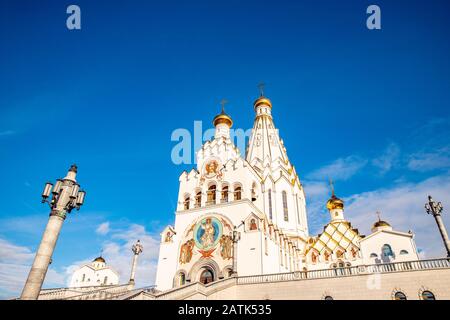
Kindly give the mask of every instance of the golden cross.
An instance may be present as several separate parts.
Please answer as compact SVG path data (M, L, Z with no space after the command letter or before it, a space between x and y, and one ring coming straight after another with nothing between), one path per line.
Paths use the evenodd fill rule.
M222 113L224 113L224 108L226 103L227 105L228 101L226 99L222 99L220 102L220 103L222 107Z
M329 178L329 182L332 193L332 197L333 196L335 195L334 191L334 187L333 182L331 178Z
M264 82L260 82L257 86L258 87L260 91L260 95L261 97L264 96L264 90L265 84Z
M381 221L380 215L382 214L378 211L376 213L378 217L378 220Z

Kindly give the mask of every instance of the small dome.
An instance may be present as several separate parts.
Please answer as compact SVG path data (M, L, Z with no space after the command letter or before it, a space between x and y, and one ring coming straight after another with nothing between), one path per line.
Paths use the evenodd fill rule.
M382 220L378 220L380 221L375 222L373 226L373 228L384 227L391 227L391 225L387 222Z
M266 105L272 108L272 104L270 100L270 99L267 98L263 96L262 96L257 99L256 99L254 103L254 106L255 110L258 106L262 105Z
M338 209L342 209L344 208L344 204L343 200L342 200L338 198L333 194L331 198L328 200L326 205L328 210Z
M233 122L230 116L228 115L222 110L222 112L216 116L213 120L213 125L216 126L219 124L224 123L226 124L231 128L233 124Z
M95 262L99 262L106 263L105 259L102 257L100 256L96 258L92 261Z

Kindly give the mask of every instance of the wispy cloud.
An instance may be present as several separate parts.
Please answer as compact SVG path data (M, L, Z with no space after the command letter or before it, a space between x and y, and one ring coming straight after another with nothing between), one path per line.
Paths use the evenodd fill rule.
M352 155L347 157L338 159L329 164L322 167L314 171L307 176L308 179L313 180L327 180L328 178L332 178L335 180L347 180L353 176L365 166L368 162L368 160L354 155Z
M102 235L106 235L110 230L110 223L108 222L104 222L99 225L96 230L96 233Z
M27 247L17 245L4 239L0 239L0 298L13 298L19 295L23 287L32 263L35 254ZM51 268L47 272L45 283L48 286L62 286L65 282L65 278L64 274L58 272Z
M372 159L371 164L376 167L380 169L380 174L384 174L389 171L396 165L398 164L400 155L400 149L398 145L394 143L390 143L385 150L379 157Z
M432 151L423 151L415 153L409 156L407 165L410 170L424 172L439 169L445 169L450 168L450 146L446 146Z

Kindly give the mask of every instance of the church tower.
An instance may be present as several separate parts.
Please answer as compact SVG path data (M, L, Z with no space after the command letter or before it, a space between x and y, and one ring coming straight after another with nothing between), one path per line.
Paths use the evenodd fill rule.
M305 248L308 236L304 193L294 167L288 159L286 151L275 127L271 116L272 104L269 99L261 95L254 103L254 109L256 116L245 160L230 138L230 130L233 125L233 119L225 111L223 100L221 111L213 120L215 131L213 139L205 142L196 154L197 164L195 168L180 175L177 207L174 226L168 226L162 231L156 282L158 290L165 290L194 282L208 283L234 275L241 276L295 271L303 269L302 253Z
M246 160L258 173L261 177L261 180L264 198L264 208L271 220L275 223L287 233L293 236L300 236L305 239L308 235L305 194L295 168L288 159L287 152L283 142L279 135L278 130L275 126L272 115L272 103L268 98L264 96L261 89L261 95L254 103L255 118L251 136L247 150Z

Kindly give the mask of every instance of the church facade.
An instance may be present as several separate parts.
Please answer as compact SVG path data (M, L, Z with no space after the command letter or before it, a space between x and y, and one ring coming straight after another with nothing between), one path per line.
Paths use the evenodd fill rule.
M330 214L330 220L320 235L310 236L308 229L305 193L295 167L288 158L287 151L275 125L272 113L272 102L262 95L254 102L255 120L245 155L240 152L230 139L230 130L234 121L223 111L214 118L215 134L213 139L204 143L196 155L198 165L189 172L184 172L180 175L178 201L174 225L166 227L162 232L156 281L156 289L162 291L173 289L197 282L207 284L234 276L240 277L320 270L338 270L361 265L414 261L419 259L412 232L395 231L389 223L380 219L374 223L371 235L364 236L344 218L344 202L333 193L326 206Z

